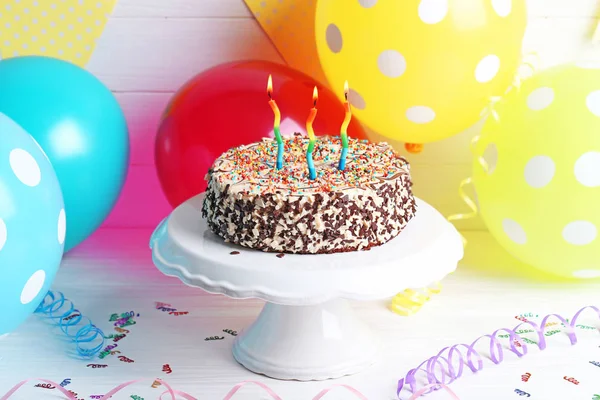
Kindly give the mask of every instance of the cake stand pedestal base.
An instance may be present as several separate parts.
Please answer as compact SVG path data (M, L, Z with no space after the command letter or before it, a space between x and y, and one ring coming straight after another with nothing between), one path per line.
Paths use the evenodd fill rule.
M462 240L455 228L438 212L424 201L417 199L418 212L399 235L385 244L366 251L313 255L287 254L283 257L226 243L211 231L202 215L203 194L184 202L158 225L150 240L153 262L164 274L176 277L189 286L239 299L258 298L267 302L254 323L236 338L233 349L234 358L248 370L274 378L300 381L332 379L360 372L376 361L378 354L378 341L374 339L368 328L356 317L346 300L363 301L384 300L408 288L421 288L440 280L455 269L463 254Z
M256 321L236 339L233 348L233 355L238 362L251 371L277 379L305 381L330 379L357 373L368 367L376 361L379 347L369 328L356 317L349 303L342 299L336 299L318 305L300 306L289 306L266 303Z

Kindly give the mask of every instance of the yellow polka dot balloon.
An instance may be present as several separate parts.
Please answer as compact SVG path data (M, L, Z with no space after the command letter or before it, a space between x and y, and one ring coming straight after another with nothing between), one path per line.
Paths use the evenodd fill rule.
M414 143L427 143L451 136L469 127L480 119L480 114L491 96L503 94L512 82L520 61L521 48L526 22L525 0L320 0L317 4L315 30L319 59L330 85L342 98L344 81L348 80L351 88L349 98L353 108L353 113L360 121L387 138Z
M0 0L0 59L21 56L37 55L58 58L83 67L91 57L96 41L100 36L117 0Z
M576 278L600 278L600 238L597 233L600 228L600 67L570 64L552 68L539 73L524 81L519 88L513 88L495 105L483 128L481 135L474 148L476 155L474 163L473 178L482 217L491 233L504 248L518 259L538 269L558 276Z

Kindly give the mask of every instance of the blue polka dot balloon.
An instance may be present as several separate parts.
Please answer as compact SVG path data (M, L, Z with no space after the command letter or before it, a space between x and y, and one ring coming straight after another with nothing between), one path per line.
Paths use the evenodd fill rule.
M66 230L66 219L62 194L57 177L48 158L34 139L20 126L4 114L0 113L0 305L2 309L0 320L0 336L12 331L34 312L43 299L51 284L60 265L63 253Z

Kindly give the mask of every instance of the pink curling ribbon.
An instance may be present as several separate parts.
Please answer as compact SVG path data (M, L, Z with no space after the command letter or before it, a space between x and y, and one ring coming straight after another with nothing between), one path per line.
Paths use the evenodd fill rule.
M243 387L248 384L253 384L257 385L266 391L270 395L273 400L283 400L273 390L266 385L260 382L248 380L241 382L233 387L224 398L223 400L231 400L236 393ZM30 381L42 381L53 385L65 395L70 400L78 400L71 393L53 381L42 379L28 379L17 384L3 396L0 400L7 400L26 383ZM177 400L176 397L177 396L186 400L199 400L187 393L173 389L168 383L161 379L157 378L152 380L154 382L158 381L168 389L160 395L159 400L163 400L164 395L169 394L172 400ZM369 400L365 396L356 389L348 385L335 385L330 388L323 390L312 399L315 400L320 400L329 392L337 387L344 387L354 394L361 400ZM123 383L114 388L100 398L100 400L107 400L122 390L129 386L146 380L147 379L141 379Z
M331 391L337 387L341 387L345 388L355 395L357 397L362 400L368 400L365 396L356 389L348 385L343 384L339 384L338 385L334 385L334 386L323 390L312 399L315 400L319 400L323 398L327 393Z
M223 400L231 400L234 395L244 386L248 384L255 384L263 389L275 400L282 400L275 392L266 385L260 382L247 380L239 383L232 388L224 398Z
M7 400L25 384L31 381L41 381L52 385L58 390L64 394L69 400L77 400L75 396L74 396L66 389L59 384L49 380L38 378L32 378L20 382L11 389L3 396L0 399L1 400Z
M405 377L398 381L397 395L399 399L402 390L406 388L415 394L423 395L439 389L443 385L448 385L463 375L465 365L474 373L483 369L483 358L474 348L482 339L488 338L490 345L490 358L493 363L498 364L502 362L504 358L503 347L497 338L498 334L502 332L508 333L510 346L509 350L520 357L528 353L528 348L524 341L516 331L524 325L529 325L538 335L538 347L543 351L547 345L544 333L548 319L555 317L567 328L566 332L572 345L577 343L575 327L580 314L588 309L594 310L600 320L600 309L594 306L585 306L575 314L570 323L564 318L557 314L550 314L544 317L540 326L533 322L527 320L519 324L512 330L506 328L498 329L490 335L485 335L478 338L470 345L464 344L459 344L442 349L438 354L421 363L418 367L410 370ZM420 389L416 377L421 371L424 376L425 386ZM514 343L520 343L519 347Z
M260 382L248 380L241 382L233 387L223 400L231 400L234 395L244 386L248 384L253 384L257 385L266 391L270 395L273 400L283 400L275 392L266 385ZM348 385L339 384L323 390L315 396L312 400L319 400L323 398L327 393L338 387L342 387L347 389L357 397L361 400L368 400L365 396L356 389Z

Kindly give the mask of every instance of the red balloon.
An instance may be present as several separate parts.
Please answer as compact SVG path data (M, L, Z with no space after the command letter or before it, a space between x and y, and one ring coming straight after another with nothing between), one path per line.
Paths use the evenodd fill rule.
M339 135L344 115L343 105L331 91L308 76L287 66L265 61L245 61L223 64L201 73L190 80L175 94L163 115L155 142L155 163L162 188L170 204L175 207L206 189L205 175L215 159L230 148L258 141L263 137L274 137L273 130L274 115L268 103L267 86L269 73L273 80L273 98L281 111L281 132L283 136L290 135L295 131L306 133L305 125L312 103L313 87L317 86L319 94L317 107L318 112L314 125L315 135ZM366 140L366 134L357 120L353 118L348 129L348 136ZM343 91L342 81L339 90Z

